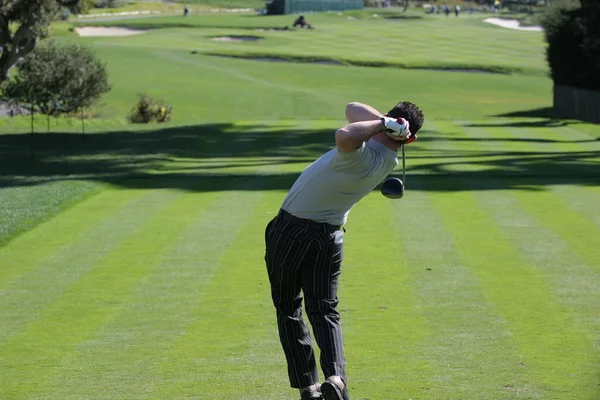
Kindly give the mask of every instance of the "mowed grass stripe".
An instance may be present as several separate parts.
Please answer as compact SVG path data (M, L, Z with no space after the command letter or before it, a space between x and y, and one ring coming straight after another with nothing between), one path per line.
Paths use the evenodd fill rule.
M223 271L215 280L207 292L206 300L214 304L221 301L223 310L229 310L230 318L219 324L222 331L237 333L239 348L232 347L230 338L222 335L216 356L223 361L216 370L212 370L206 381L218 380L219 384L211 394L211 398L223 398L258 399L270 398L265 393L271 393L270 399L281 399L283 394L294 400L296 395L292 389L286 389L289 385L286 370L285 357L281 348L278 334L275 309L272 303L270 287L264 259L265 246L264 239L266 225L277 213L286 193L282 191L265 192L261 200L240 228L237 245L230 247L223 257ZM213 313L216 325L224 311L217 311ZM222 287L230 288L230 294L224 297ZM243 382L245 387L230 384L232 380L238 382ZM252 393L248 387L258 388L260 393Z
M540 266L529 261L526 249L519 248L509 233L497 228L501 223L496 217L496 209L506 210L511 198L502 192L490 192L478 191L478 182L466 182L466 186L474 188L475 192L461 194L461 207L446 218L453 222L454 230L460 234L459 224L465 225L459 218L470 218L472 227L462 235L465 255L470 246L469 258L488 287L487 291L491 299L495 300L506 316L516 334L515 339L523 356L527 374L532 380L523 389L525 394L539 393L564 398L580 398L576 396L568 397L578 385L578 378L569 373L569 357L573 354L584 354L593 345L578 328L564 323L572 317L556 297L554 283L543 270L536 269ZM523 191L514 191L510 194L515 197L528 195L534 197ZM487 242L494 243L495 253L493 257L489 256L489 246ZM489 206L490 199L496 199L495 207ZM490 179L502 187L502 180ZM540 198L537 192L535 199Z
M12 336L16 335L30 323L41 317L40 313L74 284L93 269L128 237L136 231L145 217L152 214L161 208L164 202L172 200L177 194L163 191L147 192L136 190L107 190L101 194L72 208L10 243L6 249L10 252L15 245L14 262L7 261L7 265L17 268L21 264L26 271L16 276L1 292L0 303L0 344ZM36 259L28 256L24 263L20 252L36 254L39 247L42 257ZM64 240L47 240L51 238L59 238L64 235ZM77 224L82 224L83 229L77 228ZM92 214L98 215L92 218Z
M264 230L268 221L275 216L286 193L250 190L264 177L258 175L236 184L240 192L231 192L224 200L222 205L228 209L216 215L227 215L222 227L230 241L213 262L220 267L214 278L204 290L196 294L199 306L192 311L192 324L187 327L186 332L173 342L170 350L156 367L157 383L152 389L152 397L169 398L176 396L193 397L199 393L211 399L226 399L232 396L242 399L265 399L265 392L249 389L267 386L267 368L274 379L284 382L284 358L279 346L267 275L264 264ZM288 121L254 123L246 121L239 125L257 126L248 132L259 132L288 127L298 131L291 135L282 135L277 143L283 148L305 143L305 134L322 125L321 121L305 121L300 123ZM245 170L275 175L290 168L284 160L295 155L283 153L281 163L241 168ZM240 385L231 385L231 381L244 382Z
M8 382L1 387L7 392L22 390L23 386L35 394L50 380L55 366L60 365L62 359L73 351L74 346L81 342L92 338L96 331L111 319L115 310L119 308L124 298L130 295L131 290L150 272L151 267L161 255L164 248L173 241L180 226L178 219L170 220L169 216L177 209L182 200L178 198L181 192L163 191L161 196L145 197L149 204L138 204L138 209L129 211L135 216L128 222L137 229L130 229L125 237L121 236L118 245L101 258L86 260L83 256L78 262L88 262L94 267L83 274L42 310L38 318L27 325L23 331L13 337L0 348L0 357L6 361L3 370L8 370ZM114 220L110 231L118 231L125 221Z
M296 397L287 382L285 359L279 343L274 308L271 303L269 282L264 262L264 230L268 221L275 216L284 194L280 192L261 193L239 193L245 198L250 197L250 203L244 202L244 206L236 206L237 212L233 213L229 235L233 240L217 262L221 267L209 285L199 294L203 307L196 309L193 323L174 345L173 349L158 367L162 383L156 386L152 396L159 398L264 399L291 399Z
M505 387L522 387L525 381L520 363L522 358L512 338L508 323L494 302L487 297L476 273L465 264L453 240L453 232L444 225L442 213L453 212L449 210L436 210L432 200L441 195L432 183L427 192L407 189L403 199L394 203L394 213L397 229L401 234L398 241L405 247L406 262L410 267L416 303L428 327L428 334L420 349L423 358L430 366L430 386L423 386L420 396L407 396L402 398L494 399L499 398L510 398ZM410 324L402 329L417 329ZM462 207L458 202L452 207ZM407 367L412 370L410 362ZM477 390L473 391L474 384Z
M31 229L40 223L56 215L74 205L98 193L103 189L103 185L98 182L71 179L67 180L53 180L49 182L32 184L27 178L10 176L3 174L0 185L0 265L3 265L1 250L10 240ZM14 147L0 145L0 159L4 159L6 155L19 151ZM4 279L0 276L0 288ZM10 136L3 135L0 140Z
M593 224L598 228L600 228L600 207L598 206L600 203L600 191L593 191L589 189L593 186L567 185L553 185L549 187L552 191L561 201L564 205L575 212L586 220L586 225ZM556 213L560 214L561 212L557 210Z
M134 293L128 298L95 336L78 345L70 355L62 360L61 366L55 368L54 379L45 387L57 398L71 395L76 396L81 393L82 387L101 387L106 398L117 396L142 398L152 390L149 382L157 381L154 367L164 355L157 347L166 352L177 335L181 335L192 321L190 314L198 306L196 293L209 282L213 272L220 265L214 261L230 243L227 233L235 223L223 226L219 234L219 227L225 215L231 215L231 210L236 208L241 192L234 192L229 195L212 193L203 195L183 195L176 206L176 211L169 214L172 218L188 221L179 228L185 232L185 226L195 219L188 216L197 214L197 208L208 208L202 215L202 221L195 222L183 245L178 244L181 240L173 239L145 278L137 285ZM229 150L242 152L246 147L259 146L260 136L251 141L239 140L232 144ZM175 287L173 283L163 283L170 278L164 275L157 277L156 273L165 269L170 275L176 272L180 284L186 283L188 289ZM241 182L230 180L230 185L242 190L252 188L252 180ZM172 265L173 261L181 259L181 250L188 269L186 274ZM172 299L186 299L188 308L183 307ZM125 386L121 385L123 376L128 376L132 384ZM161 288L177 292L157 296ZM146 308L143 317L139 316L140 308ZM89 359L103 360L89 365ZM173 321L166 322L165 312ZM147 318L156 325L149 327ZM196 257L190 256L190 250ZM161 287L152 286L149 282ZM122 369L114 367L118 364ZM70 385L65 385L65 379Z
M560 315L555 315L557 325L551 335L557 339L549 341L545 354L553 358L553 362L544 365L544 374L551 376L554 383L569 394L561 398L584 399L596 398L600 392L597 383L598 363L600 359L598 348L600 341L600 313L597 306L600 302L600 294L597 289L600 285L600 272L581 259L561 236L546 227L542 222L521 206L518 193L514 196L496 192L483 191L476 193L481 203L495 219L504 232L524 256L528 264L538 269L545 280L551 283L550 292L561 305ZM563 223L570 224L566 218Z
M534 196L528 191L513 191L513 196L519 201L519 205L528 213L537 218L545 226L551 229L563 238L582 259L591 267L600 267L600 252L596 246L597 238L600 234L598 225L594 218L598 218L597 203L593 202L594 198L584 194L579 200L578 207L582 212L573 209L569 201L558 196L554 188L559 186L555 185L541 188ZM513 134L526 140L514 141L509 137L507 141L500 140L507 131L502 129L484 129L476 131L466 130L467 134L481 138L487 137L494 140L472 143L487 143L481 148L496 151L501 148L526 152L536 152L543 148L544 152L557 153L558 160L565 159L569 162L570 152L575 157L582 151L591 153L592 158L596 147L600 150L600 144L594 143L579 143L579 141L590 139L587 133L578 134L569 128L569 132L558 132L544 128L530 129L517 132L513 129L507 130ZM550 159L544 172L555 170L559 174L561 170L554 165L554 161ZM569 177L565 174L564 180L568 183ZM588 201L587 205L582 205L582 201ZM565 194L565 189L559 192ZM582 162L588 161L586 157Z
M222 266L219 260L234 239L235 223L240 220L241 209L236 213L236 200L243 192L230 193L185 194L178 205L177 212L172 214L173 222L179 221L179 226L174 225L173 239L149 273L115 311L113 317L91 338L79 344L56 372L51 386L45 389L49 398L61 399L70 396L81 396L85 387L96 390L99 398L111 399L116 398L139 399L148 398L162 382L157 367L168 358L173 346L195 321L195 313L199 308L208 307L201 295ZM256 194L247 196L244 209L254 202ZM203 339L198 336L197 340L200 344Z
M561 163L573 164L573 169L578 170L576 163L584 164L579 167L581 174L585 174L589 182L583 186L573 187L573 190L569 190L570 186L552 186L552 191L573 209L584 200L592 205L600 203L600 179L597 171L600 171L600 142L598 138L600 134L600 128L596 125L580 123L576 125L567 125L543 130L527 129L539 138L549 139L548 148L561 153ZM592 218L599 222L600 214L596 206L596 211L583 208L580 213L587 218ZM535 141L529 142L533 148ZM580 196L574 196L575 191Z
M57 250L71 245L85 232L115 211L115 207L122 207L126 202L131 200L135 197L140 196L142 192L133 190L115 192L114 190L106 189L102 192L77 205L78 214L76 218L63 218L63 213L68 215L69 211L64 211L56 217L37 226L23 235L14 239L8 244L0 248L0 296L2 295L2 289L9 285L11 281L26 273L31 269L39 266L46 258L54 256ZM59 235L54 233L58 231L62 233Z
M406 231L397 229L398 220L394 214L394 203L373 191L351 211L347 228L341 279L340 302L339 308L342 315L342 325L345 333L349 380L349 386L356 397L371 398L374 389L372 382L377 381L377 395L383 398L397 398L398 392L407 397L422 395L422 388L433 386L430 378L434 371L421 351L430 334L430 327L422 314L422 310L415 302L415 291L410 263L406 261L406 247L403 239ZM413 379L407 381L401 378L411 371Z
M569 389L571 399L597 398L600 391L595 383L597 379L598 362L600 358L597 348L600 339L600 335L595 334L590 337L589 332L599 332L599 313L596 306L600 300L597 289L600 282L600 274L593 266L598 265L600 259L590 260L583 260L556 230L550 229L539 216L550 217L553 226L558 225L562 227L581 227L580 220L588 218L593 214L584 212L574 217L571 202L566 202L560 212L556 212L558 205L548 204L543 198L559 199L561 193L571 190L580 191L579 202L584 203L590 197L580 192L586 191L581 186L569 185L555 185L546 187L540 192L516 191L511 197L504 192L478 192L481 202L495 218L504 231L513 238L514 243L526 258L529 264L539 269L553 285L553 294L568 313L561 324L570 326L577 338L564 338L564 346L570 348L570 352L566 358L564 353L557 355L555 364L546 367L550 373L558 376L557 381L563 376L574 377L569 381L563 381L563 386ZM488 143L488 148L493 145L494 150L500 147L535 149L536 140L527 140L519 142L496 140ZM498 139L503 131L486 129L477 133L477 137L493 137ZM564 143L561 139L550 144L560 149ZM582 211L590 209L591 203L586 209L581 203L578 208ZM529 202L529 207L523 207L523 201ZM590 251L596 247L589 246ZM555 150L548 146L549 151Z
M434 200L434 204L439 213L444 215L444 224L454 232L454 243L466 266L474 271L479 279L482 290L490 302L496 304L500 313L508 322L506 329L512 335L521 356L514 361L514 368L523 368L523 386L517 388L524 395L534 397L562 396L567 394L564 383L557 380L556 376L548 374L548 366L557 362L556 357L567 358L574 348L565 345L565 340L577 347L576 340L586 340L563 323L568 316L557 302L550 289L551 285L543 274L529 266L520 253L497 226L487 211L483 211L478 201L471 192L464 192L443 194ZM490 393L482 393L484 399ZM511 382L506 386L515 387ZM570 382L569 387L576 382Z
M519 192L514 195L519 202L520 206L527 212L539 220L545 226L551 229L568 243L574 253L575 253L590 267L600 272L600 249L598 246L598 239L600 236L600 228L595 224L585 215L580 214L570 208L568 203L560 199L553 192L544 192L538 193L534 198L526 193Z

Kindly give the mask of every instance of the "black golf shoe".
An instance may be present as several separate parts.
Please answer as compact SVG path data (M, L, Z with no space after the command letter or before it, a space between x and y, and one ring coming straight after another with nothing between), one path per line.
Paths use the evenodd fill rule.
M328 379L321 386L321 391L324 400L350 400L348 392L347 387L344 387L344 390L340 389L338 385L332 381Z

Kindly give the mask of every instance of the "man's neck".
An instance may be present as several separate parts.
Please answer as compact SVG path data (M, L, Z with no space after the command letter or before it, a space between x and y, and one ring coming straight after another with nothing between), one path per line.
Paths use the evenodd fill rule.
M391 138L384 132L381 132L371 138L381 143L390 149L397 152L400 148L402 143Z

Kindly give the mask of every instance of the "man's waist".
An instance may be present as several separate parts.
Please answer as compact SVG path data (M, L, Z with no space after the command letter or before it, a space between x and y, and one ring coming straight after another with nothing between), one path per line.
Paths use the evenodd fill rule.
M320 222L305 218L298 217L288 212L282 208L279 212L278 217L285 221L289 222L296 225L306 227L307 229L324 231L327 232L333 232L338 231L343 229L342 224L332 224L324 222Z

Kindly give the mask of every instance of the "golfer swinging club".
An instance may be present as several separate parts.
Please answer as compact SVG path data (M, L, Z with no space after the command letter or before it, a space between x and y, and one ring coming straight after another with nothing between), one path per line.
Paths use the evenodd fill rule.
M307 167L291 188L278 214L265 228L266 248L265 258L277 320L280 339L287 362L291 387L300 389L301 399L349 400L340 316L336 308L338 304L337 291L343 252L344 224L351 208L378 185L398 165L397 152L401 145L413 142L424 121L423 113L412 103L402 102L393 107L385 116L370 106L354 102L347 105L345 112L349 123L335 132L336 148L331 150ZM320 364L326 380L320 385L311 337L302 317L302 293L304 294L306 311L320 352Z

